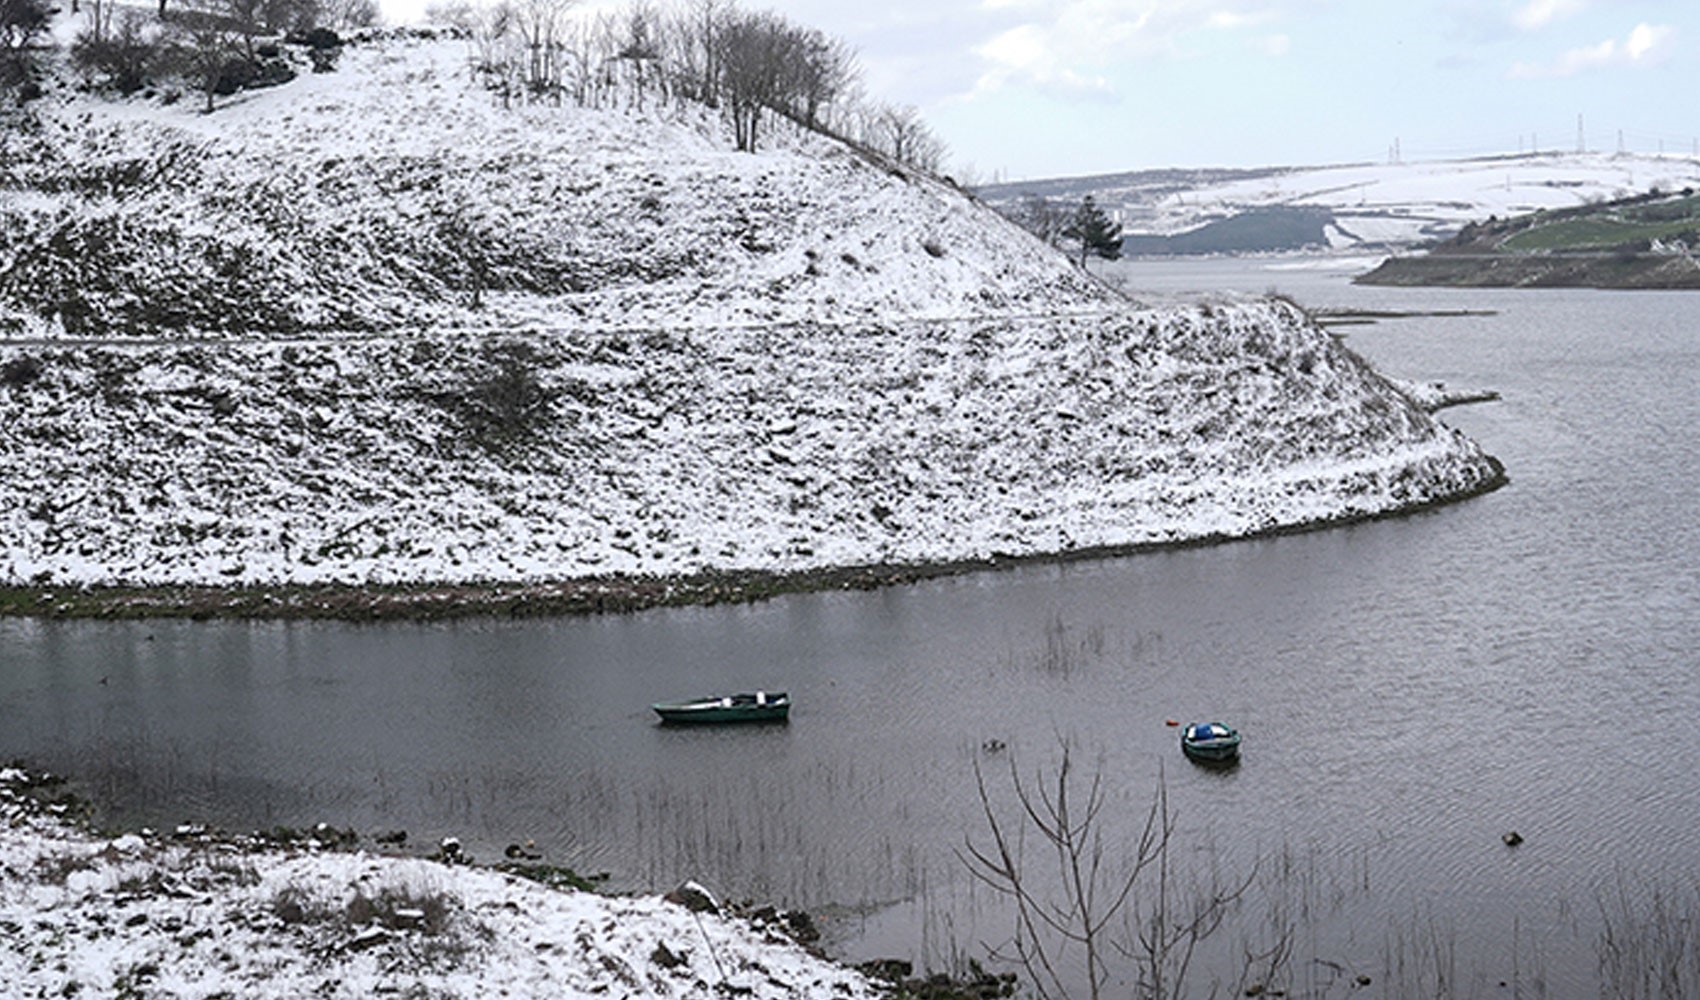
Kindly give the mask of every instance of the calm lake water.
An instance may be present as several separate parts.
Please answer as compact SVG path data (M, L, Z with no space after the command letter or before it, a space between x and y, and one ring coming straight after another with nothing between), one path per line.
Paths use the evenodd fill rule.
M1350 345L1394 376L1500 391L1504 400L1443 413L1506 463L1512 484L1489 496L1406 519L1194 550L982 574L882 591L795 596L751 606L672 610L601 619L413 625L0 622L0 752L74 775L123 823L205 822L236 829L329 822L371 833L405 828L416 845L456 834L482 859L529 838L554 862L610 874L614 888L663 888L690 876L729 896L810 908L842 956L908 955L941 966L1008 936L1008 907L969 877L959 849L987 842L975 775L980 767L996 809L1011 819L1010 762L1028 779L1053 769L1066 744L1079 771L1104 779L1103 828L1117 857L1163 784L1176 820L1176 851L1186 872L1286 873L1248 896L1215 942L1224 955L1258 942L1275 897L1299 902L1291 980L1300 993L1343 992L1336 967L1371 973L1392 992L1437 970L1458 995L1591 994L1603 925L1652 891L1692 898L1700 856L1700 745L1688 728L1700 714L1700 449L1700 337L1693 294L1354 288L1340 269L1233 262L1118 265L1132 288L1282 290L1310 307L1485 312L1493 315L1406 318L1342 328ZM797 703L789 726L707 732L659 728L646 705L655 699L761 686L791 691ZM1247 737L1241 766L1214 772L1184 762L1167 720L1208 717L1234 722ZM1191 979L1235 981L1228 958Z

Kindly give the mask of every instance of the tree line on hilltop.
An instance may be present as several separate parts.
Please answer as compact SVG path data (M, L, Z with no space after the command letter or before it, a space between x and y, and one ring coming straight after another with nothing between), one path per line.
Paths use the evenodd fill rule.
M592 107L692 102L718 110L727 120L737 149L755 152L779 123L828 134L926 172L938 173L946 148L914 109L871 101L863 95L855 54L842 42L771 12L743 10L730 0L686 0L665 9L637 0L622 13L580 14L577 0L501 0L482 4L451 0L429 10L430 18L468 40L476 72L504 103L541 102ZM87 90L129 95L156 89L169 101L185 86L204 95L207 111L215 110L215 97L286 81L296 74L283 45L304 48L315 72L334 69L343 40L341 33L372 26L378 19L376 0L158 0L157 10L102 0L62 0L82 22L68 53L81 85ZM25 105L42 94L44 56L52 51L53 0L0 0L0 104Z
M731 127L738 150L756 151L775 119L853 142L920 170L937 173L946 149L914 108L870 101L863 95L855 53L843 42L770 11L743 10L730 0L690 0L664 8L638 0L621 12L577 17L578 0L499 0L491 5L452 0L428 9L429 20L453 25L472 39L477 69L505 101L538 101L598 107L624 102L641 106L647 101L699 104L722 111Z

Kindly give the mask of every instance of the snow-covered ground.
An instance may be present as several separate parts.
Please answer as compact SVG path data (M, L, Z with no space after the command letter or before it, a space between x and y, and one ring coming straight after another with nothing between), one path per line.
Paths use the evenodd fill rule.
M503 103L476 81L464 42L403 36L349 48L335 74L310 74L201 114L194 100L106 102L59 88L37 106L42 125L0 181L0 330L12 329L0 348L0 583L45 585L527 581L991 559L1248 534L1398 511L1470 495L1497 481L1496 464L1282 301L1137 306L950 186L813 136L779 130L759 154L736 153L712 113L629 91L599 107Z
M1473 159L1284 168L1222 176L1202 171L1190 182L1183 172L1169 171L1034 183L1032 187L1075 198L1090 192L1098 203L1124 215L1129 232L1171 235L1250 210L1282 206L1331 209L1336 220L1327 233L1332 247L1343 252L1404 247L1455 234L1465 223L1617 199L1656 188L1669 192L1700 186L1700 157L1684 154L1545 152ZM1001 197L1015 196L1023 185L1008 185L998 190Z
M0 768L0 992L9 997L61 996L298 998L395 996L444 998L625 996L635 997L872 998L885 991L862 975L811 953L781 932L782 923L697 911L662 897L616 897L558 888L484 868L419 859L326 849L311 841L289 849L203 834L94 836L46 813L22 791L38 777Z
M928 563L1243 535L1288 526L1381 514L1479 491L1496 472L1477 446L1429 416L1290 305L1252 302L1066 320L769 327L732 331L512 338L498 351L458 334L327 342L31 346L0 349L0 364L32 358L40 374L0 396L0 579L51 584L550 580L614 573L668 575L711 569L803 570L878 563ZM515 356L547 394L548 406L512 433L471 419Z
M833 141L775 123L760 154L738 153L718 113L626 87L593 108L551 102L505 104L472 72L468 42L403 34L348 47L334 73L304 73L283 86L239 94L206 115L197 99L101 101L64 88L32 106L43 124L13 140L0 206L0 321L26 336L344 333L452 328L495 330L540 326L558 330L685 329L803 321L838 323L1102 309L1115 299L1043 246L941 182L867 157Z

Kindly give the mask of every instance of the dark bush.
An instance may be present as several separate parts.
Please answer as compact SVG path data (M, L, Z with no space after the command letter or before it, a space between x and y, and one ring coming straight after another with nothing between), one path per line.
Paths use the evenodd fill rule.
M486 349L484 356L485 373L472 385L469 412L473 423L485 434L504 439L524 436L546 421L553 406L552 394L540 382L536 373L537 361L534 348L522 342L505 342Z
M0 89L15 90L20 101L29 100L40 93L36 79L35 50L36 42L49 31L53 9L45 0L0 0Z
M96 85L126 95L135 93L153 84L166 68L169 58L166 47L159 36L148 31L144 17L133 10L126 10L112 30L99 37L86 32L78 37L71 48L72 64Z
M541 363L534 346L519 340L486 345L477 357L466 362L447 387L426 393L426 398L458 419L472 443L493 452L499 452L541 430L554 417L556 391L543 384L536 372Z
M233 58L225 61L221 66L215 83L212 88L213 93L222 96L231 96L247 86L254 76L254 64L243 58Z
M8 360L0 369L0 380L10 387L22 387L39 379L43 373L43 365L40 359L32 356L21 356Z
M294 68L283 58L260 59L255 67L254 75L250 87L259 87L274 86L286 83L295 78L296 74Z
M281 58L261 58L253 60L238 57L225 61L221 67L212 92L219 96L230 96L242 90L278 85L292 80L296 74L286 61Z

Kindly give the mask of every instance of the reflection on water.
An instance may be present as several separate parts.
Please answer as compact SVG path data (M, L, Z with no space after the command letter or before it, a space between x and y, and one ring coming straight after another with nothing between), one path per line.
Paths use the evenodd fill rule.
M597 620L409 625L0 622L0 755L25 756L83 778L122 820L164 825L192 819L238 828L315 824L409 830L416 842L454 833L488 859L507 842L534 839L552 861L611 874L616 888L659 887L694 876L730 895L811 907L850 955L912 953L943 963L1008 935L1004 906L966 876L957 851L983 829L976 764L1000 809L1011 806L1009 773L1042 774L1064 744L1105 783L1107 832L1132 837L1162 780L1191 867L1254 874L1268 889L1249 897L1216 948L1264 945L1285 926L1311 951L1346 969L1392 970L1416 983L1445 960L1457 982L1493 984L1536 967L1557 996L1594 983L1602 895L1618 880L1675 887L1700 863L1700 748L1679 737L1700 706L1691 654L1700 632L1700 519L1695 516L1696 451L1684 437L1700 420L1691 298L1678 294L1357 289L1328 274L1259 271L1234 262L1203 280L1287 292L1314 307L1496 310L1498 315L1399 320L1350 329L1349 343L1392 375L1500 390L1504 401L1445 413L1508 465L1512 485L1488 497L1406 519L1204 549L975 575L879 592L803 595L750 606L659 611ZM796 700L789 726L700 730L659 727L646 705L664 698L755 687L790 690ZM1231 722L1246 736L1241 766L1221 772L1187 766L1168 719ZM1176 287L1199 274L1134 261L1129 280ZM1294 981L1320 991L1337 969L1312 963Z

